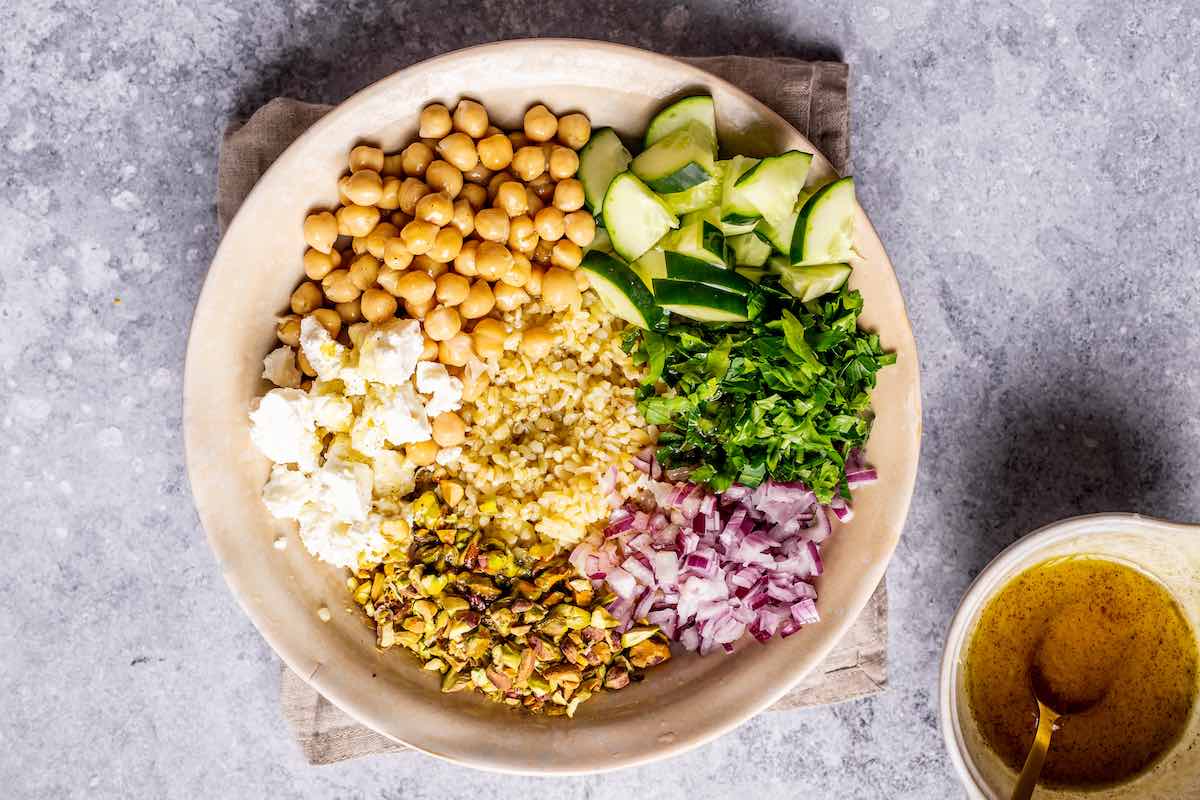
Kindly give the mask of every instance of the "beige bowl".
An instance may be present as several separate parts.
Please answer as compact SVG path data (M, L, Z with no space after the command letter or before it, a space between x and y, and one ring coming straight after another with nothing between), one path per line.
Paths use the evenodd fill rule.
M301 275L301 219L313 208L336 204L335 184L352 145L371 141L392 152L415 136L419 108L435 99L452 106L463 94L484 102L501 126L517 126L526 107L542 101L560 113L582 109L596 126L610 125L632 138L666 100L695 91L711 92L717 104L721 141L737 152L762 155L813 146L773 112L729 83L668 58L621 46L569 40L526 40L477 47L439 57L404 70L361 91L318 122L283 154L255 186L223 238L196 309L188 350L185 387L185 430L190 479L199 514L229 585L259 630L290 667L339 707L381 733L434 755L481 768L524 773L579 773L611 769L663 757L709 741L777 701L827 654L864 606L881 578L901 532L915 480L920 428L917 354L899 288L881 244L865 215L860 213L856 246L864 257L850 281L866 296L864 321L900 359L881 373L875 400L877 421L867 454L881 472L881 482L856 493L856 518L833 537L825 551L826 574L819 580L821 623L767 647L744 643L733 656L675 658L642 683L588 702L573 721L519 714L468 693L440 694L435 676L417 669L404 652L376 652L373 635L348 599L343 574L310 558L289 526L271 519L258 497L270 467L249 443L247 413L250 402L267 388L260 379L262 357L274 344L274 321ZM292 541L283 553L272 549L272 540L283 533ZM322 623L315 613L322 605L334 610L332 622ZM813 172L831 175L830 163L818 155Z
M1010 797L1018 775L987 747L973 718L966 695L964 662L975 626L988 602L1012 579L1030 567L1051 558L1087 554L1129 562L1161 581L1178 601L1194 631L1200 631L1200 526L1176 524L1132 514L1097 514L1064 520L1041 529L1015 542L988 565L969 588L951 624L941 668L940 695L940 719L942 732L953 764L972 799L1003 800ZM1087 791L1036 789L1038 800L1114 800L1137 797L1147 800L1171 800L1196 796L1200 781L1200 703L1196 704L1180 742L1151 768L1136 779L1113 787Z

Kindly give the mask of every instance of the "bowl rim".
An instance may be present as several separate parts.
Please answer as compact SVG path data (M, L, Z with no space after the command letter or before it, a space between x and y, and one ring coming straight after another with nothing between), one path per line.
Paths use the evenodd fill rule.
M810 667L781 682L717 723L676 736L673 741L648 750L577 768L542 768L463 759L453 754L439 753L381 731L369 715L352 703L339 703L339 693L331 686L316 690L355 721L406 746L450 762L493 772L526 775L576 775L601 773L661 760L695 749L722 736L774 704L814 669L832 650L851 627L886 573L909 513L919 467L922 418L919 355L905 301L889 257L879 243L888 268L886 277L899 301L903 324L892 333L911 342L914 365L912 387L916 430L911 479L898 486L900 500L896 539L881 562L864 570L873 579L857 591L862 600L848 612L826 622L835 628L825 642L813 648ZM415 69L429 69L464 56L502 50L539 48L548 45L589 47L621 57L639 59L682 73L684 77L715 86L737 96L759 115L811 142L778 113L740 87L703 69L666 55L626 45L597 40L560 37L503 40L460 48L409 65L365 86L340 102L293 141L266 169L239 206L239 212L269 186L272 173L285 169L286 153L311 138L318 138L345 116L356 112L359 103ZM296 668L298 658L290 643L271 633L259 620L260 612L248 603L245 582L229 569L221 556L222 548L209 532L205 513L196 502L198 515L223 577L241 608L278 657L307 683L304 671ZM185 427L185 460L190 486L196 486L197 459L193 455L201 446L188 422L202 401L202 393L197 391L200 377L185 364L183 391L183 415ZM192 350L202 346L196 335L200 308L218 302L206 273L189 328L187 364L193 364ZM236 212L217 247L210 266L227 259L234 245L228 234L238 217ZM877 242L878 233L863 212L858 219Z
M985 566L966 589L948 627L939 672L939 725L946 751L958 778L972 800L1003 800L991 792L983 781L970 756L963 737L963 725L958 710L956 688L960 656L966 646L971 621L979 611L1003 586L997 579L1006 574L1034 552L1083 533L1096 532L1097 527L1111 527L1113 533L1131 530L1157 530L1167 532L1195 533L1200 530L1200 525L1177 522L1132 512L1102 512L1071 517L1050 523L1034 530L1008 545Z

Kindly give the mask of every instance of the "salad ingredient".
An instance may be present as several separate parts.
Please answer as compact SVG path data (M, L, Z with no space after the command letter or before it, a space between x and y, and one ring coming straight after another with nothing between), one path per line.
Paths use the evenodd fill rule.
M798 265L817 264L845 261L853 255L853 233L855 202L853 178L847 177L833 182L821 188L808 199L797 218L789 250L791 262Z
M792 295L803 302L807 302L840 289L846 282L851 272L850 266L845 264L832 264L809 266L771 265L778 273L781 286Z
M758 163L758 159L736 155L726 163L722 173L723 182L720 209L722 220L731 223L756 223L762 215L738 185L738 180Z
M715 174L710 179L683 191L679 192L663 194L662 198L674 214L680 215L699 210L716 207L720 204L724 172L727 162L715 162Z
M692 121L666 135L633 159L630 169L656 192L667 193L681 192L712 179L717 173L715 162L716 145L710 131L698 122Z
M613 178L605 195L603 210L604 223L617 253L627 261L634 261L652 247L670 230L678 227L679 221L662 200L631 172L624 172Z
M812 160L812 154L795 151L789 151L780 155L764 158L736 179L735 185L739 198L753 207L768 224L777 224L788 216L794 208L797 198L804 185Z
M681 219L679 228L665 236L660 245L664 250L677 252L706 261L720 267L725 267L728 255L724 233L714 208L707 211L697 211L686 215Z
M766 263L772 252L771 243L756 233L752 232L729 237L727 241L734 264L740 267L761 267Z
M615 176L627 170L633 158L614 130L606 127L595 130L589 141L579 152L579 162L578 177L584 188L586 204L597 215L601 214L605 195L612 180Z
M860 293L845 289L805 305L764 281L753 300L764 307L747 326L703 325L678 319L663 332L631 333L629 343L638 362L650 365L639 406L648 423L662 426L657 457L667 469L689 467L691 480L721 491L736 483L754 487L769 478L778 483L803 482L826 504L839 492L849 497L846 469L849 453L863 445L871 429L870 396L878 369L895 361L895 355L883 351L877 335L858 329L857 320L863 304ZM671 389L660 395L652 388L660 378ZM682 284L695 292L696 284Z
M584 257L580 267L589 277L590 284L608 311L633 325L648 329L656 323L661 315L654 297L638 275L628 266L610 255L592 250Z
M647 127L643 142L644 148L649 148L668 135L694 122L701 125L713 143L714 153L717 140L715 106L712 97L707 95L699 95L681 99L665 107L654 116Z
M682 317L702 322L746 322L749 318L746 297L742 294L691 281L664 279L654 279L653 286L655 297L662 308Z
M668 279L695 282L745 295L749 294L754 289L754 284L731 269L714 266L708 262L675 252L666 252L665 257L665 264Z

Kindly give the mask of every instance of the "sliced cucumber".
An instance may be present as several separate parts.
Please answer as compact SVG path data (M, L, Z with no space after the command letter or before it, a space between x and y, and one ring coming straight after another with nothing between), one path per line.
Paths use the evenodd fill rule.
M716 209L688 213L680 221L680 226L678 230L668 235L661 243L662 249L676 252L709 262L719 267L724 267L727 263L727 250L725 237L716 221Z
M613 252L612 242L607 230L603 227L597 225L593 241L583 248L585 252L598 251L609 253Z
M795 210L778 225L772 225L764 219L759 222L755 229L755 234L770 244L774 251L785 256L790 254L791 242L799 212Z
M678 315L703 322L748 322L746 298L742 295L692 282L657 278L654 282L654 293L660 307Z
M695 282L745 295L753 289L753 283L730 269L716 266L708 262L676 252L666 251L665 256L665 263L667 278L674 280Z
M827 264L808 266L783 266L779 269L780 283L783 288L804 303L821 296L841 289L851 273L851 266L844 264Z
M723 164L723 181L721 205L721 216L723 221L734 224L756 222L762 214L749 201L736 185L739 178L757 164L759 160L742 156L735 156Z
M664 251L660 248L654 247L629 266L642 280L648 289L652 289L653 279L667 278Z
M856 205L853 178L846 177L822 187L809 198L799 213L794 227L789 254L792 263L798 265L812 265L843 261L851 258L854 232L854 215Z
M735 271L740 275L755 284L760 283L763 277L768 273L767 269L761 268L739 267Z
M661 313L653 296L642 280L629 266L612 256L596 251L591 251L584 256L579 269L588 274L590 286L595 290L602 303L611 313L631 324L647 329L658 319Z
M738 266L759 267L766 263L767 259L772 254L772 247L767 241L755 233L751 232L727 238L727 242L733 257L733 263Z
M713 141L708 130L700 123L691 120L687 125L668 134L633 159L629 168L656 192L665 193L682 192L712 179L717 175Z
M647 251L669 231L679 225L678 220L662 200L631 172L625 172L616 176L612 181L605 196L603 211L604 222L612 241L615 252L627 261L634 261Z
M715 109L713 99L709 96L693 96L679 100L660 111L649 123L644 139L644 147L648 148L671 133L693 121L702 124L710 133L712 143L716 144Z
M721 203L723 165L727 162L717 162L716 167L717 174L712 178L685 191L660 195L673 212L680 215L717 206Z
M769 224L778 225L793 211L798 196L803 187L813 158L812 154L793 150L763 159L736 179L734 186L740 198L756 209Z
M577 177L583 185L586 203L594 214L600 214L602 210L603 200L609 185L614 177L627 169L632 157L612 128L605 127L592 132L590 139L579 152L579 166L577 172Z

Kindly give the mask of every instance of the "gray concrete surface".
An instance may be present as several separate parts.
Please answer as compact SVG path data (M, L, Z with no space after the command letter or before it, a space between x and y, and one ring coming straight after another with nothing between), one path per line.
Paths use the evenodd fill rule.
M0 795L12 797L388 797L408 800L524 796L587 798L936 798L961 796L936 730L936 664L946 623L967 583L996 551L1036 525L1079 512L1130 508L1178 519L1197 519L1200 502L1200 333L1200 59L1200 8L1190 2L697 2L485 3L87 2L0 3L0 434L0 577ZM181 369L191 311L217 240L213 204L217 141L226 122L280 93L330 103L405 65L449 49L505 36L587 35L680 54L773 54L844 59L852 65L854 159L861 195L895 261L922 351L927 431L919 483L905 535L890 573L892 688L882 697L826 709L771 714L698 751L662 764L601 777L528 781L468 772L418 755L375 758L319 769L303 764L276 706L278 662L239 610L214 566L190 502L180 436Z

